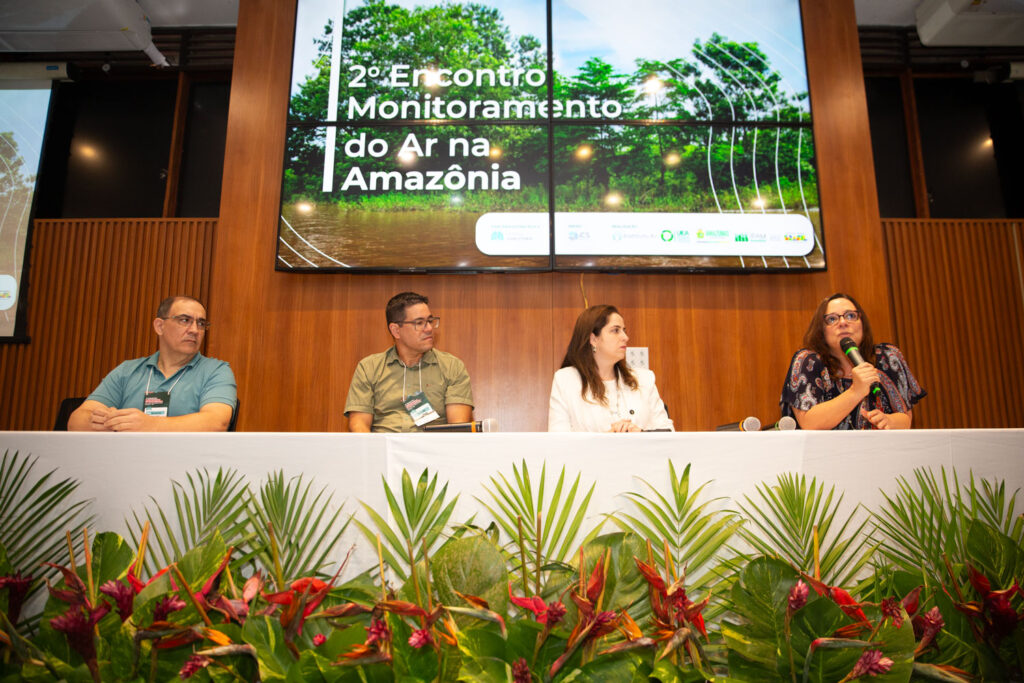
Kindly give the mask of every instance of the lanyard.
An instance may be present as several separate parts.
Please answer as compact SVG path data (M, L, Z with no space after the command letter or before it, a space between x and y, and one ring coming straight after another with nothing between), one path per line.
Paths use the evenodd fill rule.
M169 399L172 390L185 374L183 371L179 376L167 391ZM151 366L149 376L147 380L146 392L147 396L150 392L150 385L154 370ZM186 368L190 368L192 366L186 366Z
M399 359L399 361L403 367L403 387L402 398L403 402L407 399L406 390L406 377L408 366L406 366L404 362ZM419 392L422 393L422 373L421 371L422 357L417 365L419 380Z

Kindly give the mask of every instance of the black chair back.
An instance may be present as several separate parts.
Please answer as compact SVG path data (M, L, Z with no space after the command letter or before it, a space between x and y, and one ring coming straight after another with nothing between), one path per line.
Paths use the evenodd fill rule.
M67 431L68 420L73 412L78 409L86 399L86 397L70 397L62 400L59 407L53 430L56 431Z

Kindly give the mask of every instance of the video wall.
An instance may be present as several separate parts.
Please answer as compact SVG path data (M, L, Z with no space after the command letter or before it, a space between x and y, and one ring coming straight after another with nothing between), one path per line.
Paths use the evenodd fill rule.
M26 252L31 211L49 108L52 81L45 79L2 79L0 83L0 339L25 339L25 330L23 294Z
M799 0L632 0L486 0L482 2L354 0L298 0L276 268L295 271L684 270L776 271L825 269L825 258Z

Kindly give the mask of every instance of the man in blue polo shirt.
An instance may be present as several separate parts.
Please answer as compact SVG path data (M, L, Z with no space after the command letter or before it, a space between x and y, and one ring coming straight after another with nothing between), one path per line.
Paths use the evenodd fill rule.
M236 404L236 381L227 362L205 357L199 351L209 323L203 304L189 297L169 297L160 303L153 324L158 340L158 351L150 356L123 362L103 379L101 383L68 420L68 429L86 431L226 431Z

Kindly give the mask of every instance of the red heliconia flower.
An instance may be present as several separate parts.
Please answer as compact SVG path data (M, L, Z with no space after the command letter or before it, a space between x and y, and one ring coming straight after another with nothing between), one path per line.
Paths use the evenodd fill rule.
M319 647L325 643L327 639L325 635L320 633L314 635L312 643L315 647Z
M371 618L370 626L366 627L368 635L365 645L371 645L374 643L379 643L383 644L389 642L391 638L391 633L385 621L381 619Z
M991 591L991 585L987 577L985 576L968 563L967 567L969 580L972 585L979 594L984 598L988 596Z
M898 629L902 626L903 620L901 606L894 597L883 599L880 607L883 617L891 619L894 627Z
M419 629L414 631L408 640L408 644L415 649L419 649L425 646L433 644L433 639L429 630L427 629Z
M105 602L98 607L94 608L87 604L72 604L64 614L50 620L50 624L53 629L64 634L69 644L85 661L91 670L97 669L95 644L94 635L95 625L110 611L111 605Z
M529 665L526 659L520 656L514 663L512 667L513 683L531 683L532 677Z
M660 575L656 567L634 558L635 563L648 584L651 607L662 634L662 639L669 638L680 628L692 624L706 639L708 637L702 613L709 601L710 596L697 604L689 599L683 586L685 576L681 577L669 585Z
M187 679L191 677L200 670L210 665L214 660L209 657L201 655L191 655L179 672L180 679Z
M296 617L299 619L297 632L301 634L305 620L321 603L326 597L333 584L333 579L330 584L314 577L305 577L295 581L290 585L289 590L271 594L262 594L269 603L287 606L282 612L280 619L283 626L287 627ZM303 598L305 602L301 615L298 614L298 608Z
M865 676L873 676L888 672L894 663L892 659L883 656L880 650L869 649L864 651L852 670L846 680L850 680Z
M869 624L868 620L860 605L848 592L841 588L830 586L821 581L802 573L803 578L806 580L819 596L826 596L838 605L842 611L852 618L864 624Z
M158 601L154 609L153 622L159 622L166 621L170 613L184 609L186 605L185 601L176 594L172 594L164 597Z
M998 642L1013 632L1016 627L1018 621L1024 620L1024 615L1019 615L1011 605L1010 594L1015 591L1015 587L1001 591L992 591L985 599L984 606L989 618L986 627L986 635Z
M565 605L559 601L553 602L547 605L540 596L526 597L518 597L513 595L511 581L508 586L510 601L517 606L533 613L537 622L553 627L562 620L566 612Z
M123 624L133 613L133 602L136 594L130 586L115 580L110 580L99 586L99 592L113 599L118 613Z
M920 594L922 590L922 586L918 586L907 594L902 601L902 606L910 617L914 616L918 610L920 602Z
M136 567L134 562L129 568L126 579L133 589L136 594L140 593L144 588L169 571L169 567L165 567L152 576L149 580L144 583L137 578L136 573ZM171 584L173 589L177 591L177 586L171 576Z
M809 594L809 587L802 580L798 579L789 592L788 599L788 610L791 615L806 605Z
M8 600L7 617L12 625L17 623L20 617L20 612L24 603L25 598L30 588L33 577L29 576L24 576L19 572L0 577L0 589L6 588L8 592Z

